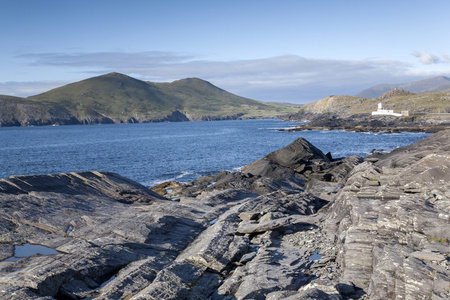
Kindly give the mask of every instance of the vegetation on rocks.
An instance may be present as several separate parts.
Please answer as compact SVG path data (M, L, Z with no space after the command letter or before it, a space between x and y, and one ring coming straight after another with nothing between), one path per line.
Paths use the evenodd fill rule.
M364 98L352 96L330 96L306 105L302 106L297 113L292 114L288 117L292 119L304 116L319 114L330 113L345 117L358 114L369 114L377 109L378 103L382 102L384 108L400 113L402 111L409 111L410 115L434 113L450 113L450 93L446 92L434 93L415 94L404 90L395 90L387 92L378 98Z
M330 96L302 107L295 113L284 116L282 119L287 120L295 120L299 121L306 120L311 121L291 130L338 129L360 131L370 131L377 132L382 131L389 132L402 131L425 132L435 132L450 128L450 93L446 92L438 93L430 93L416 94L403 90L392 90L377 98L363 98L351 96ZM383 104L384 109L393 110L397 113L404 111L408 111L409 116L397 117L398 116L378 115L372 116L371 112L376 111L379 102Z

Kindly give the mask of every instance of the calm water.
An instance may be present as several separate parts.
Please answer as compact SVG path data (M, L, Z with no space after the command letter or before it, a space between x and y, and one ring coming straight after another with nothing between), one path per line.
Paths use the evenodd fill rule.
M0 128L0 178L12 175L43 174L95 170L115 172L149 186L168 180L187 182L204 175L216 173L225 170L236 170L268 154L289 144L299 137L305 138L325 153L331 152L334 158L354 154L365 156L374 148L389 151L397 147L410 144L429 135L425 134L407 133L388 135L380 135L340 131L281 132L276 129L292 127L297 123L274 120L246 120L244 121L227 121L167 123L131 124L112 125L23 127Z

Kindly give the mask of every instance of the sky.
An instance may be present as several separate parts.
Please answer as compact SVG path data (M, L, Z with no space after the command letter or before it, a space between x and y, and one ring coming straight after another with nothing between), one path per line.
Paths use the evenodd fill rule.
M382 83L400 83L440 76L450 76L450 0L380 0L376 1L330 0L305 1L301 0L230 0L224 1L182 0L146 1L88 0L67 1L55 0L2 0L0 7L0 94L24 97L35 95L59 86L112 72L119 72L145 81L168 82L189 77L198 77L237 95L263 101L274 101L304 104L332 95L354 95L366 88Z

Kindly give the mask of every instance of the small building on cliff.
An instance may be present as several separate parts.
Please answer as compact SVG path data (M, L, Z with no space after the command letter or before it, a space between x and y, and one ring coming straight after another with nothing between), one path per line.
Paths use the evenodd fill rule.
M380 102L378 105L377 111L373 111L372 114L373 115L384 115L401 116L409 116L409 111L403 111L400 113L394 113L394 111L392 110L387 110L383 108L383 104Z

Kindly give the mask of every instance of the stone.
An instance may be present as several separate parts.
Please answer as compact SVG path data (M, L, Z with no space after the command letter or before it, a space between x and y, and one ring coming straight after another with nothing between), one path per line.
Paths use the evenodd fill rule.
M250 261L254 258L255 258L257 254L258 253L254 251L249 253L248 253L242 256L242 257L239 262L243 264L244 264Z
M258 212L244 212L239 214L239 218L244 221L247 220L253 220L257 219L260 215L260 213Z

